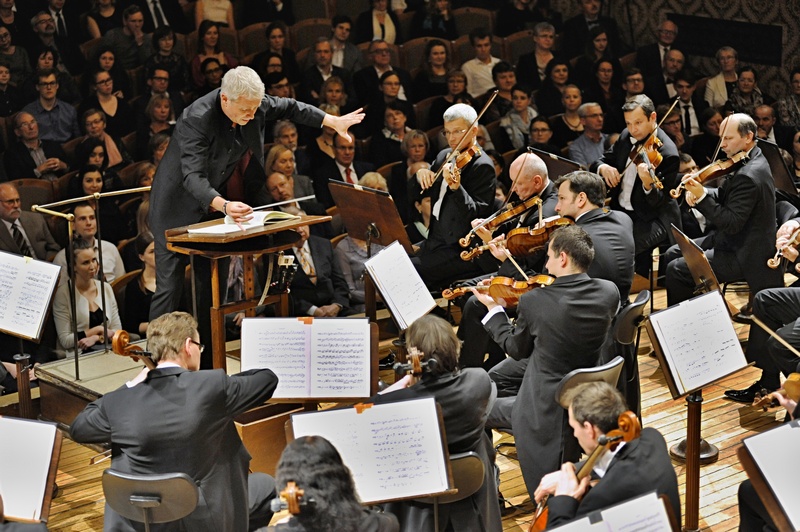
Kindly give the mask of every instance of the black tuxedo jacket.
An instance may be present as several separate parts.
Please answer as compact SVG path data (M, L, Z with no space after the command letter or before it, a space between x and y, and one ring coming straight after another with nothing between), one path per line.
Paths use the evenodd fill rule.
M333 159L330 159L325 161L313 171L312 180L317 202L322 203L327 209L335 205L334 201L328 186L328 182L332 180L337 181L342 181L338 167ZM375 170L374 165L369 162L353 160L351 166L355 172L355 180L360 179L364 174Z
M125 473L148 474L183 472L195 480L200 492L198 507L180 523L182 531L248 530L248 468L251 457L238 435L233 421L234 417L270 398L278 383L277 377L269 369L253 370L228 377L223 370L191 371L178 367L152 369L144 382L131 388L123 387L105 395L89 405L80 413L71 426L71 437L79 443L95 443L112 442L112 468ZM104 530L129 531L140 530L139 526L119 515L106 504Z
M576 224L586 231L592 239L595 252L594 258L587 271L589 277L609 280L615 284L620 294L621 303L627 304L634 273L634 254L633 225L629 216L616 211L598 208L583 214L578 219Z
M651 43L637 49L636 62L636 67L641 71L644 78L646 79L652 76L660 74L662 72L663 64L661 57L660 49L658 43Z
M29 240L37 259L42 260L51 260L61 248L52 236L43 217L37 213L21 211L19 220ZM21 255L21 251L17 245L12 235L4 223L0 223L0 250Z
M335 303L343 306L339 316L347 315L350 311L349 306L349 289L344 276L333 254L333 249L329 240L311 235L308 240L317 279L316 284L312 283L296 259L298 267L291 285L290 296L292 305L291 314L298 316L307 316L312 305L318 307Z
M654 490L660 495L667 495L677 519L681 523L681 508L678 490L677 478L668 453L664 437L655 429L647 427L642 430L640 437L625 444L611 461L604 476L580 501L569 496L556 496L549 499L548 528L558 526L575 519L645 494Z
M631 199L634 220L639 219L648 222L658 219L663 225L672 240L672 236L669 230L670 223L680 227L680 213L677 202L669 196L669 191L677 186L679 180L677 174L679 163L678 151L673 142L663 130L659 129L656 133L663 146L659 149L663 159L656 169L656 174L663 183L663 189L652 188L651 192L646 194L638 176L634 184ZM605 153L601 159L591 165L591 171L596 172L601 164L608 164L616 168L622 174L629 161L629 156L632 146L629 131L625 129L613 147ZM623 210L619 202L619 197L621 190L621 184L610 190L611 208L617 210Z
M25 144L17 139L4 154L4 162L7 176L9 180L24 179L33 179L37 178L34 172L37 166L29 150ZM46 158L50 158L54 157L70 164L60 144L56 141L42 140L41 145Z

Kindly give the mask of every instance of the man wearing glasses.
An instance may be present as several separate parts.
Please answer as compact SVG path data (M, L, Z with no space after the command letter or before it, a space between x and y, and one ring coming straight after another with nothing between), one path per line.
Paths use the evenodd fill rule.
M365 105L374 100L382 98L379 85L379 80L382 74L389 71L394 71L400 79L401 84L397 99L411 101L410 90L412 86L412 80L408 71L391 64L392 58L390 45L382 40L375 40L370 43L369 52L373 64L357 71L353 76L353 84L356 96L360 105Z
M37 87L39 98L25 106L22 110L33 116L38 124L40 132L40 139L55 141L59 143L63 143L81 135L77 120L77 113L75 107L57 98L58 84L56 71L51 68L37 71Z
M39 11L31 20L31 26L34 34L30 46L26 46L30 58L38 58L42 52L48 49L57 51L59 58L59 69L65 68L70 75L79 75L83 73L85 66L85 59L78 45L78 40L73 37L67 38L57 35L56 28L56 22L49 11Z
M143 369L138 376L121 388L105 395L85 408L72 423L71 436L76 442L89 443L112 442L112 469L125 473L150 474L181 472L191 477L200 490L200 499L196 509L181 521L181 530L253 530L268 525L272 515L268 502L275 496L275 480L263 473L248 474L250 457L234 427L234 417L251 408L263 403L272 396L279 379L268 369L251 370L227 377L223 370L199 371L202 350L195 319L183 312L172 312L149 322L147 347L156 366L153 370ZM134 530L134 524L105 505L105 530Z
M655 32L656 42L638 48L636 56L636 67L639 68L645 77L649 77L660 73L667 54L673 47L676 38L678 34L678 28L676 24L669 20L663 20Z

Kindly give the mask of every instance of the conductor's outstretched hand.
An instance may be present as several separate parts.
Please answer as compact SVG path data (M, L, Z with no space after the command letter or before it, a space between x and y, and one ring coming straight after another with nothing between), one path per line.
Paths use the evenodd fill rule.
M360 123L364 118L363 108L356 109L357 110L342 116L335 116L327 113L323 121L323 125L331 127L340 135L349 141L353 140L347 130L352 126Z

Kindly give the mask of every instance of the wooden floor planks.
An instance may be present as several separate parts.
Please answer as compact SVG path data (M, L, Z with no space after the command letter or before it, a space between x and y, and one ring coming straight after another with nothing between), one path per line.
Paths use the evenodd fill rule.
M758 370L750 368L704 390L702 433L705 439L720 448L720 459L715 463L701 467L700 525L703 530L722 532L738 529L738 511L736 500L738 484L747 477L734 454L743 437L777 426L784 414L783 410L761 411L723 399L723 393L726 389L747 387L758 378ZM109 466L108 461L90 467L88 460L97 453L65 438L57 480L60 490L51 507L50 531L101 531L104 501L100 481L103 469ZM649 338L643 330L639 352L639 363L642 387L643 425L656 428L662 432L670 445L678 444L686 435L686 408L684 399L672 400L657 361L649 356L650 348ZM508 501L517 507L503 518L504 531L526 531L534 508L527 493L512 447L504 450L512 457L498 455L497 462L501 470L501 490ZM682 502L685 496L684 464L674 463L679 480ZM655 308L663 308L667 305L664 290L658 290L655 295ZM514 441L510 436L495 433L495 442ZM741 339L747 338L747 326L736 325ZM729 294L728 298L740 305L745 301L741 296Z

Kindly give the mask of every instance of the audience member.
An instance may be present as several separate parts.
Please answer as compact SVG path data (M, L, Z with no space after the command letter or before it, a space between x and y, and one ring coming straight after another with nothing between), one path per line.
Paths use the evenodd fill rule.
M349 16L340 14L333 17L331 21L332 30L330 40L332 48L332 64L337 67L344 69L351 76L357 71L364 67L362 54L358 47L349 40L352 28L352 21Z
M545 22L539 22L534 26L533 31L534 48L533 52L521 55L518 60L516 67L516 71L518 83L527 86L531 90L538 90L546 77L545 70L549 62L554 59L555 29L552 24Z
M31 20L34 36L31 42L26 46L29 57L38 57L44 49L51 49L58 52L59 61L54 68L61 71L65 71L72 75L79 75L83 73L85 65L85 59L78 45L78 40L67 39L56 35L56 26L53 18L48 11L40 11Z
M34 116L41 127L40 139L51 140L62 143L79 136L76 110L72 105L60 100L56 96L59 85L55 70L41 70L37 72L37 86L39 97L24 107L24 111Z
M82 114L82 119L86 134L86 136L99 139L104 143L106 153L108 160L108 168L117 171L134 162L121 138L110 135L105 131L106 123L105 113L101 110L97 109L89 109Z
M157 167L165 153L170 141L170 136L163 133L159 133L150 138L148 145L148 156L146 159L153 163Z
M379 135L384 126L385 118L385 111L390 104L394 104L395 108L402 111L406 118L406 122L413 127L415 123L415 113L413 105L410 101L400 99L399 94L402 84L400 76L394 71L387 71L379 78L379 93L374 99L370 101L365 110L365 118L357 129L366 137L372 137Z
M350 99L347 90L347 88L343 80L337 76L332 76L323 82L320 88L319 103L323 103L337 106L342 113L346 114L356 108L348 104Z
M438 124L442 119L444 112L451 106L458 103L463 103L474 107L478 106L467 91L467 76L462 70L450 70L446 75L447 93L441 97L433 101L430 108L428 120L431 125Z
M151 138L155 135L161 133L171 136L175 126L176 116L172 106L172 101L166 94L155 94L150 98L145 110L145 123L138 128L136 139L137 143L137 160L144 160L147 156L147 147Z
M662 104L656 108L658 122L663 130L675 144L680 153L685 153L688 155L691 151L693 137L684 134L682 125L683 121L680 114L680 109L674 108L667 117L667 113L671 106L667 104Z
M0 57L5 62L10 73L10 82L16 86L20 86L33 72L30 59L26 50L21 46L14 43L12 34L8 28L0 25Z
M379 133L373 135L370 145L371 161L377 169L387 164L401 161L403 157L401 146L406 134L412 129L406 125L408 120L404 106L395 101L386 104L384 112L384 126Z
M527 145L529 140L529 133L531 121L538 115L537 111L531 106L531 98L526 88L516 84L511 90L512 109L507 112L500 120L500 124L514 149L519 149Z
M427 3L426 7L415 12L411 23L411 38L428 37L450 41L456 40L459 36L454 17L450 0L435 0Z
M380 39L389 44L399 44L403 41L401 29L397 15L392 11L388 9L389 0L368 0L369 9L359 14L356 20L355 29L356 44Z
M709 107L700 113L700 126L702 131L701 135L694 138L692 142L691 153L692 157L699 165L704 166L714 162L720 135L720 126L722 121L722 117L719 111L713 107Z
M576 86L571 84L564 87L562 94L561 102L564 109L563 113L550 118L551 126L553 130L552 144L562 149L567 148L572 141L579 137L583 130L583 125L578 110L582 103L581 90Z
M226 27L235 30L233 6L231 0L196 0L194 9L195 15L195 26L199 27L204 20L209 20L217 23L222 27Z
M380 96L380 77L390 71L394 71L400 79L401 85L396 97L402 100L413 101L412 94L412 79L408 71L393 65L390 45L385 40L375 40L370 43L368 51L371 58L372 64L356 72L353 76L353 86L359 105L365 105Z
M581 105L578 109L578 113L583 129L583 133L569 145L569 158L587 168L595 161L601 158L605 150L605 146L607 135L602 132L603 124L603 116L602 109L598 103L594 102L588 102Z
M681 51L677 49L671 49L666 54L663 67L660 73L646 79L645 83L647 95L653 100L654 104L659 105L665 103L671 103L677 94L674 84L677 73L683 69L685 64L685 57Z
M37 92L38 74L38 70L52 70L58 62L58 52L50 49L43 49L38 56L34 58L36 69L23 82L20 86L20 91L22 95L28 96ZM72 75L65 71L55 70L58 83L58 88L56 96L59 100L75 105L81 101L82 97L81 90Z
M700 125L700 117L708 105L701 95L695 93L697 79L694 73L687 69L683 69L675 74L674 79L675 79L674 86L679 98L679 101L675 111L681 118L682 131L685 139L689 139L702 133Z
M611 108L606 110L606 132L611 133L617 133L626 127L624 116L622 110L622 106L636 96L645 93L645 81L641 71L634 67L627 70L624 74L624 80L622 84L623 91L620 99L612 103Z
M372 163L355 159L355 145L353 140L349 141L340 135L335 135L333 139L334 158L315 167L312 179L317 201L321 203L327 208L331 207L335 204L327 183L332 180L355 184L366 173L375 169Z
M545 70L545 78L540 88L536 93L535 98L536 107L540 114L549 117L565 112L562 100L562 94L564 89L570 82L570 63L559 58L554 58L547 66Z
M564 22L561 40L563 44L562 54L568 59L579 56L590 40L589 36L592 29L597 26L603 26L606 30L610 47L617 54L622 54L626 51L623 47L620 38L620 33L616 22L612 17L600 15L601 0L579 0L581 5L581 12Z
M101 70L91 74L91 85L92 93L84 99L79 110L82 113L89 109L98 109L104 112L106 120L106 129L109 134L115 137L121 137L136 130L136 117L133 110L125 99L117 97L114 92L113 78L109 72Z
M595 63L600 60L605 60L611 62L614 66L615 71L621 71L621 67L616 55L609 45L608 36L606 30L603 26L596 26L591 29L584 53L578 57L571 69L571 81L582 88L587 87L594 76L593 68Z
M279 172L290 180L291 188L294 197L306 197L314 194L313 186L309 176L300 174L296 171L294 153L291 149L281 144L277 144L271 147L265 158L265 168L268 176L274 172ZM272 198L276 201L282 201L282 199ZM319 214L316 212L309 214Z
M314 64L305 70L302 75L300 86L298 89L298 98L303 101L316 105L321 104L320 91L323 83L328 79L332 77L337 77L347 83L348 75L344 69L337 67L332 64L332 48L330 42L327 38L320 37L315 44L313 49L314 53Z
M291 150L294 156L295 168L296 173L302 175L310 175L311 171L310 161L305 149L298 150L298 133L297 128L291 121L285 120L281 120L275 123L273 140Z
M794 67L790 73L790 90L789 94L779 100L776 105L776 109L779 119L781 125L796 129L800 129L800 67Z
M754 110L762 104L771 105L775 102L774 98L764 94L758 86L758 75L756 69L750 66L744 66L739 69L737 83L731 94L729 94L729 102L733 111L748 114L754 117Z
M99 225L103 239L112 243L116 244L123 239L131 236L126 229L125 221L120 213L118 205L113 197L99 199L100 209L96 208L98 200L93 199L86 201L97 213L99 209ZM66 194L67 198L75 198L112 191L104 188L106 180L100 167L89 165L82 168L68 182Z
M113 50L117 62L127 71L143 65L148 58L154 54L154 48L152 42L152 36L143 30L144 16L142 8L135 4L131 4L123 12L123 27L110 29L104 36L102 41L103 45L108 46Z
M178 117L185 106L184 100L180 91L172 88L172 73L163 65L156 64L150 70L146 69L145 72L146 79L144 92L137 100L134 108L136 116L137 128L143 127L146 123L147 118L146 114L146 110L150 100L153 96L158 95L165 96L169 98L173 114Z
M129 0L130 3L140 7L144 17L143 31L148 34L152 34L155 30L164 26L170 26L176 33L186 34L190 33L194 27L184 15L182 0L158 0L157 4L149 0Z
M489 100L494 92L497 91L497 95L490 106L486 109L480 121L483 124L487 124L497 121L513 109L512 98L512 88L517 85L517 81L513 66L509 63L505 61L501 61L492 67L492 78L495 86L484 94L479 100L478 104L480 109L483 109L485 105Z
M8 117L19 111L23 104L21 91L15 86L10 84L11 76L9 66L4 60L0 59L0 117Z
M146 76L148 81L152 80L153 75L167 78L167 83L174 93L170 95L173 101L181 97L180 93L189 90L189 68L184 56L175 50L175 34L170 26L162 26L154 32L152 40L156 49L155 53L148 58L144 64ZM161 74L154 74L159 70L168 72L168 77ZM177 113L182 111L184 105L176 106ZM156 92L155 84L149 84L152 91Z
M498 36L505 37L528 29L539 21L537 14L533 12L530 0L505 0L496 12L496 18L495 29Z
M415 171L410 170L418 163L425 163L430 146L429 138L424 132L415 129L407 132L399 146L403 158L400 163L392 167L388 185L388 189L393 199L404 225L410 223L413 217L415 210L409 194L409 180L414 178Z
M97 231L97 225L95 211L88 203L79 203L74 205L72 211L75 217L74 223L75 237L87 241L97 250L99 243L102 247L102 270L106 281L110 283L125 274L123 262L115 245L105 240L100 241L95 238ZM65 284L68 277L67 261L64 250L60 250L53 259L54 264L61 266L60 284ZM100 271L95 272L99 275Z
M17 140L8 147L3 156L6 173L9 179L43 179L49 181L54 181L67 170L66 156L59 142L52 140L42 139L39 134L39 125L35 117L30 113L23 111L14 116L14 130Z
M624 101L624 91L621 85L622 73L615 64L616 63L602 59L595 62L592 67L592 76L583 91L584 98L589 101L595 101L600 105L606 115L619 104L618 102Z
M540 115L531 120L529 140L531 147L556 155L560 155L561 151L558 147L551 143L553 132L547 117ZM525 149L517 151L517 156L521 155Z
M307 144L306 151L309 160L312 177L315 170L324 165L334 158L335 153L334 151L333 140L336 134L332 128L323 126L318 136ZM327 104L322 104L318 107L325 112L337 116L342 116L338 107Z
M33 43L35 35L30 22L30 18L35 14L38 9L40 4L37 2L24 2L17 6L14 0L3 0L0 4L0 21L11 33L11 37L12 41L26 47Z
M103 36L112 29L122 27L123 23L121 11L116 5L116 0L94 0L92 9L86 13L86 31L91 39L99 38Z
M736 50L729 46L724 46L718 49L715 56L720 68L720 72L707 80L704 97L711 107L720 108L728 101L729 97L736 85L737 80L738 54Z
M464 62L461 66L461 70L465 75L467 79L467 91L472 98L478 98L493 88L495 84L492 75L492 68L502 60L492 56L492 33L485 28L477 28L470 31L469 35L470 43L476 56Z
M20 197L17 187L12 183L0 183L0 218L3 222L0 226L0 250L37 259L50 261L54 258L60 247L52 236L45 220L41 214L22 211Z
M656 75L660 72L665 61L665 57L667 53L672 47L678 34L678 28L676 24L670 20L664 19L659 25L655 32L656 42L641 47L637 49L636 62L636 67L642 72L643 76L648 77Z
M220 42L219 26L216 22L205 20L199 26L198 31L197 52L190 62L191 76L192 82L197 89L202 89L207 83L205 72L201 67L206 59L212 58L217 60L218 64L226 70L237 66L238 62L232 55L221 49Z
M280 20L275 20L266 27L265 32L267 39L267 49L263 52L257 54L253 60L253 68L261 75L268 71L267 64L272 53L280 57L283 66L282 70L289 79L291 83L295 84L301 81L301 71L296 59L296 54L292 49L286 46L286 42L288 33L288 28L284 22Z
M81 24L82 5L74 0L69 1L65 0L46 0L47 7L47 11L53 18L56 24L56 35L61 38L67 40L72 40L78 43L88 40L88 36Z
M221 85L221 81L225 71L222 65L216 57L209 57L204 59L200 66L200 70L203 76L203 83L197 90L198 96L203 96L216 89L220 88Z
M294 9L293 10L292 0L282 0L279 2L248 2L244 3L244 8L245 20L252 22L250 23L261 22L279 22L285 25L293 25L295 22Z
M413 80L413 94L416 102L435 96L445 96L448 92L446 77L451 68L448 47L443 40L436 39L429 40L425 47L422 65Z
M786 126L777 125L777 120L774 108L766 104L761 104L756 107L752 113L749 113L753 118L758 126L757 137L775 143L781 148L791 153L793 150L792 143L795 131L791 128Z
M410 222L405 225L406 232L410 242L417 246L421 246L423 241L427 239L431 220L431 197L422 191L416 197L412 199L415 211ZM410 166L409 171L415 171L424 168L429 168L429 164L423 161Z
M85 137L75 148L74 156L70 170L78 171L87 166L94 166L100 168L104 176L104 188L107 190L119 190L124 187L116 171L108 169L108 157L106 152L105 145L101 139L90 137Z
M96 50L87 70L91 73L101 71L105 71L109 73L113 79L114 93L117 96L123 98L132 98L131 82L126 71L116 60L114 50L110 47L101 44ZM92 76L86 76L83 80L82 87L83 94L88 94L92 89L91 85L94 81Z
M156 285L154 242L152 234L145 232L138 235L134 243L135 250L143 266L139 275L125 287L125 307L122 314L122 323L124 330L146 337L149 324L149 314L150 302L155 291Z

